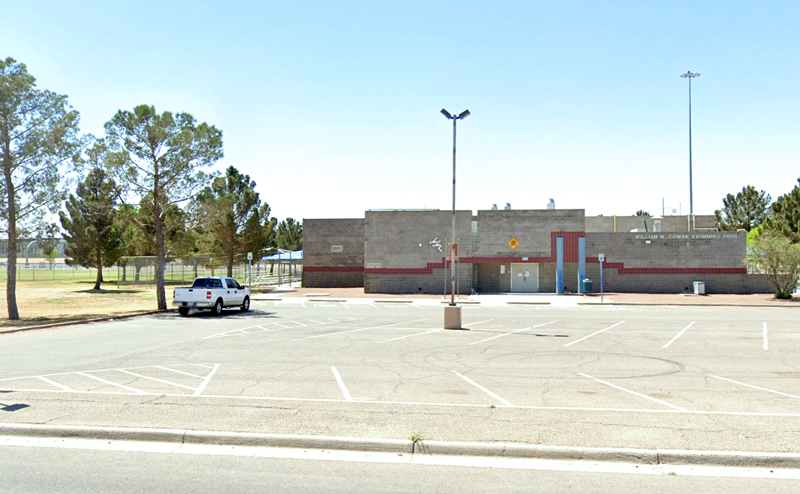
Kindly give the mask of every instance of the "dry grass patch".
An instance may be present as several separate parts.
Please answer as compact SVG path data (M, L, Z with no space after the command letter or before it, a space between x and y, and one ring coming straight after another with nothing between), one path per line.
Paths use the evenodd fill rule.
M98 291L92 290L93 282L79 281L75 282L69 281L44 282L18 282L16 292L20 321L8 321L7 304L0 302L0 329L22 327L70 321L114 316L135 312L155 310L157 306L155 288L126 287L119 290L112 285ZM0 286L0 295L4 300L6 296L5 285Z

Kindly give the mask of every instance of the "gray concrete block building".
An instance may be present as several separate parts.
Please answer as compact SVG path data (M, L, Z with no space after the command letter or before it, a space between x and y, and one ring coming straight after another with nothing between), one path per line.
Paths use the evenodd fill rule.
M450 271L455 268L457 293L530 292L577 293L583 290L582 279L593 279L594 291L599 291L601 253L604 258L603 268L604 290L620 292L680 293L691 292L695 281L703 281L707 293L768 293L773 289L763 275L749 274L744 262L746 251L746 232L723 232L714 230L714 216L652 218L648 216L614 217L586 217L584 210L506 210L456 211L457 262L452 267L447 249L452 237L451 211L411 210L367 211L363 219L304 219L304 250L303 287L364 287L366 293L423 293L450 294Z

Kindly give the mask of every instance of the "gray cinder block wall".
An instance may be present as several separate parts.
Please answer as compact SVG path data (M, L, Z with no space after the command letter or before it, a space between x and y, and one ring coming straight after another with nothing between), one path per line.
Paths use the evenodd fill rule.
M662 219L662 232L625 232L637 226L636 222L649 221L648 230L652 229L652 217L617 217L617 232L613 234L613 217L585 218L583 210L481 210L474 218L470 211L458 211L456 217L457 240L460 245L457 282L458 294L469 294L474 288L481 292L506 292L511 290L511 262L538 263L540 292L555 292L556 266L552 232L565 232L565 291L577 293L577 242L580 235L586 238L587 276L594 280L594 290L599 291L599 265L596 261L598 253L605 253L604 289L608 291L681 293L692 290L694 281L705 281L707 293L737 293L772 292L772 287L763 275L747 275L743 261L746 250L746 232L685 231L687 216ZM303 284L311 287L364 286L366 293L425 293L448 294L450 289L449 269L445 272L443 262L451 236L451 215L449 211L368 211L363 219L304 220L304 261ZM713 216L697 216L697 225L713 225ZM508 243L513 237L518 243L515 249Z
M551 256L551 232L556 231L584 232L584 210L478 210L478 248L475 256L546 257ZM520 244L513 249L508 243L514 237Z
M587 257L596 259L600 252L605 255L604 286L605 291L656 293L677 293L692 292L694 281L705 281L706 293L763 293L772 291L764 276L747 274L744 260L746 253L746 232L696 232L619 233L586 233ZM587 276L594 281L594 291L599 291L600 267L598 262L587 262ZM684 269L699 269L707 272L684 273L677 272Z
M396 210L392 211L367 211L365 215L364 241L365 265L365 293L442 293L445 285L445 277L442 263L447 254L447 245L452 239L452 218L451 211L433 210L413 211ZM456 211L456 240L459 244L459 257L472 255L472 211ZM469 294L472 286L472 266L458 263L459 293ZM449 293L449 273L447 279L447 293Z
M587 233L601 232L610 233L616 232L623 233L630 232L635 229L639 231L655 232L653 217L647 216L611 216L586 216L585 221L585 229ZM680 215L678 216L666 216L661 219L661 232L689 232L690 223L688 215ZM694 228L705 229L714 229L716 222L714 215L695 215Z
M303 242L304 252L302 286L319 288L324 287L364 287L364 219L303 219Z

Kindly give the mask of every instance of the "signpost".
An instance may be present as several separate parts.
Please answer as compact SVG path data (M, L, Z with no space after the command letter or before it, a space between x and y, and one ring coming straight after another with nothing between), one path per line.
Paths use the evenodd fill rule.
M604 290L603 287L603 272L604 254L601 253L597 255L600 263L600 278L601 298L601 304L603 301Z
M247 254L248 264L248 272L249 288L252 292L252 260L253 256L252 252L248 252Z

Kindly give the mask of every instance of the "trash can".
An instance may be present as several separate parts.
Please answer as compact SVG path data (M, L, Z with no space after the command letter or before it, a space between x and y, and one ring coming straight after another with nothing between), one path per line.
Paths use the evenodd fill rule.
M582 281L583 289L583 293L587 293L592 292L593 288L593 281L590 279L586 278Z
M697 295L704 295L706 294L705 289L705 283L701 281L694 281L694 294Z

